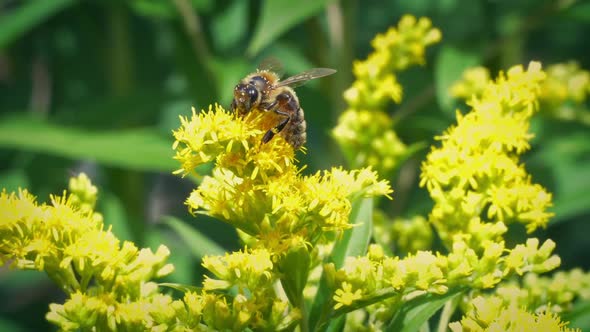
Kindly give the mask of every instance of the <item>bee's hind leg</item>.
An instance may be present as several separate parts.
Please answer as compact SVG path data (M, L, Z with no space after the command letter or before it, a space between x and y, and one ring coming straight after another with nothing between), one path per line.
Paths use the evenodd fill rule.
M269 142L274 136L274 135L279 133L284 129L291 119L291 117L288 113L281 111L277 109L278 110L274 110L275 113L285 116L285 118L275 127L271 129L266 132L262 139L262 142L265 143Z

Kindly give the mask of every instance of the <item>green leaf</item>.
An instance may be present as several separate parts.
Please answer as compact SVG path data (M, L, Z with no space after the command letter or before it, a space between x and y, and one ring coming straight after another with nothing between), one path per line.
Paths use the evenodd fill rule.
M4 189L8 192L16 192L19 188L23 189L25 188L29 188L29 183L28 178L25 172L21 169L11 169L0 173L0 190Z
M195 279L200 277L195 272L195 267L200 264L200 259L195 259L194 255L187 248L187 247L183 241L179 241L176 233L164 231L160 225L151 225L155 227L149 227L145 232L142 243L143 243L142 247L147 247L156 250L160 245L164 245L169 249L170 254L166 262L174 266L174 272L165 277L165 282L184 284L195 284Z
M574 220L572 217L583 214L590 209L590 195L587 194L590 186L590 159L586 156L590 156L590 147L587 143L590 139L590 135L583 133L575 133L570 135L554 137L540 146L538 151L532 158L530 162L542 165L552 172L555 185L554 200L554 207L551 211L555 213L550 225L554 225L567 220Z
M176 283L158 283L158 286L171 288L179 291L183 293L192 292L201 292L202 287L199 287L191 285L187 285Z
M345 258L349 256L359 256L365 254L371 237L373 212L373 198L365 198L360 196L352 201L352 209L350 217L350 222L354 227L344 232L341 239L335 245L331 258L337 269L343 266ZM320 281L320 285L310 311L309 318L309 326L313 330L316 325L329 330L334 330L337 326L342 324L340 318L331 322L328 326L323 326L326 322L324 320L330 315L331 307L331 302L329 286L325 277L325 271Z
M390 323L385 331L413 332L417 331L441 308L449 301L453 300L463 293L463 289L457 289L442 295L432 294L428 294L416 298L407 302L403 305Z
M170 19L179 16L179 12L175 5L174 1L148 0L133 0L128 2L133 10L140 15L162 19ZM190 5L195 9L201 12L209 12L212 7L212 0L189 0Z
M171 216L163 217L163 222L172 228L184 241L188 246L195 257L202 257L206 255L223 255L226 251L220 246L211 240L183 221Z
M481 56L472 50L461 49L451 46L443 46L438 54L435 65L435 71L436 93L439 106L448 114L453 114L454 110L454 100L451 96L449 90L454 83L460 79L463 73L467 68L475 66L481 63Z
M236 46L245 36L248 30L247 21L249 10L249 1L234 1L214 19L211 25L213 42L217 49L226 51L236 47Z
M271 43L283 33L298 24L321 11L325 6L333 0L301 0L297 1L285 0L265 0L262 5L262 12L260 16L260 20L257 26L253 37L248 48L247 53L251 56L255 55L262 49Z
M289 300L294 306L299 307L303 300L303 289L307 283L310 267L311 258L307 247L303 245L290 248L284 256L280 259L278 268L281 273L281 283L286 294Z
M103 214L105 225L111 225L113 233L122 241L126 240L130 241L137 240L133 238L124 207L120 199L111 193L106 192L101 192L98 202L100 208L100 212Z
M124 168L146 171L158 171L169 172L179 167L178 163L173 159L172 138L167 139L160 135L156 129L149 128L99 132L86 130L79 128L61 126L30 118L22 117L3 118L0 122L0 148L6 148L45 153L75 159L83 159L95 161L102 164Z
M586 22L590 23L590 3L585 3L581 2L580 4L570 7L561 14L567 18L578 20L582 22Z
M0 18L0 49L13 41L18 39L38 25L42 23L52 16L63 10L76 2L73 0L54 0L52 1L26 1L20 6L10 10L3 10L3 14Z
M571 328L578 328L582 330L582 331L586 331L590 329L590 299L585 301L581 301L576 303L571 311L567 312L562 315L562 321L570 322L570 324L566 327Z
M371 236L372 231L373 209L373 198L368 198L360 197L352 201L352 209L350 218L350 222L354 227L345 231L341 239L336 244L332 253L333 261L335 264L337 269L342 267L346 258L350 256L354 257L363 255L366 253Z

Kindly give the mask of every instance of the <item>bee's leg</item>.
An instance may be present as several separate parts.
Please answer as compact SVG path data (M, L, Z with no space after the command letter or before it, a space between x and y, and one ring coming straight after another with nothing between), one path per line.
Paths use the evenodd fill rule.
M291 120L291 116L287 113L277 109L273 112L282 115L286 117L275 127L271 129L266 132L262 139L262 142L265 143L269 142L274 136L276 134L280 133L285 127L289 122Z

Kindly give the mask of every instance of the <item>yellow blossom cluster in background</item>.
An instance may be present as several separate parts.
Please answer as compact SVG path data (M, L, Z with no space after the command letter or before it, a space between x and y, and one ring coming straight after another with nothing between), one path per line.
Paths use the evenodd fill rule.
M371 43L375 50L365 61L355 61L353 65L353 72L355 80L350 88L344 92L344 98L349 106L341 115L332 133L334 138L347 158L350 165L356 167L373 166L381 176L386 177L393 171L408 152L408 148L397 136L393 128L394 123L386 111L387 105L391 102L400 103L402 98L402 88L397 80L396 73L404 70L413 65L423 65L425 56L425 48L441 40L441 32L432 26L431 21L427 18L418 19L407 14L400 21L397 27L390 28L386 33L377 35Z
M541 105L540 111L562 120L573 121L578 121L583 124L590 125L590 112L583 106L585 102L590 94L590 72L581 68L578 63L574 61L569 62L554 64L547 67L546 72L547 78L542 82L538 99ZM475 67L467 69L463 74L462 79L454 84L450 90L451 95L457 98L468 100L473 97L478 97L482 95L484 88L491 80L490 71L484 67Z
M547 309L555 313L571 311L574 301L579 300L586 300L590 299L590 273L585 273L579 269L574 269L570 271L559 271L550 277L542 276L533 272L528 273L520 280L509 280L500 284L494 292L492 296L500 298L507 304L515 303L521 308L527 308L531 311L536 312Z
M520 223L526 226L528 233L545 226L552 214L546 210L551 206L551 194L538 184L534 184L524 168L518 161L518 156L530 148L529 141L533 136L529 132L530 118L537 110L541 84L546 76L539 63L532 62L526 70L517 65L499 76L495 82L490 81L483 89L481 96L474 96L468 103L473 109L464 116L457 111L457 124L440 136L441 146L432 148L422 166L421 185L426 187L435 203L429 218L435 227L443 242L449 245L456 241L465 241L473 248L484 249L487 241L500 242L510 223Z

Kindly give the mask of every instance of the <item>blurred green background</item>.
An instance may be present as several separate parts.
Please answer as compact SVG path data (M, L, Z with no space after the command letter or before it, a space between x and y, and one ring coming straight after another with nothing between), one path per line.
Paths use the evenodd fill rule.
M443 42L429 49L427 65L404 72L399 78L404 88L404 102L390 109L403 142L433 144L433 138L454 122L455 104L446 91L468 66L485 65L495 73L516 64L539 60L545 65L575 60L585 69L590 69L590 3L581 1L501 0L336 1L300 0L249 1L235 0L50 0L0 0L0 186L10 191L24 186L46 202L50 193L62 193L70 176L84 170L99 188L99 209L118 236L155 249L160 242L169 245L176 271L170 281L195 284L201 280L200 256L240 248L233 229L203 216L191 217L182 203L199 180L170 175L179 166L173 159L171 131L179 126L178 116L190 114L191 105L200 110L215 102L229 108L233 86L269 55L282 60L287 76L314 67L337 68L338 74L310 83L297 90L308 124L308 152L297 157L308 166L307 173L345 163L329 134L345 105L340 95L352 83L352 60L365 58L371 50L370 39L394 25L404 13L430 17L443 34ZM578 266L590 269L590 225L590 131L587 123L559 119L543 113L535 118L533 148L523 159L534 180L554 193L556 215L548 228L534 235L555 240L565 269ZM0 274L0 331L34 331L54 329L43 319L50 302L63 302L63 295L42 273L14 271L2 266ZM405 162L392 180L395 200L383 209L396 216L427 215L431 205L427 192L416 187L420 164L428 150L422 150ZM576 112L588 112L588 103L576 106Z

